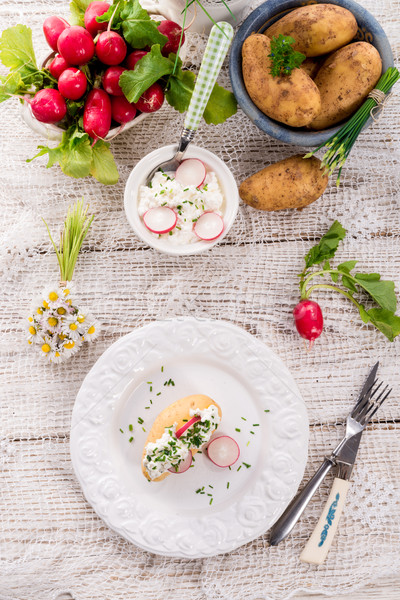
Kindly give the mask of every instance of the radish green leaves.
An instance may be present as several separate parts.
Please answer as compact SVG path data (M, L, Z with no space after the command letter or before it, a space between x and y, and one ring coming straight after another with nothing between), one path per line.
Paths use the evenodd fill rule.
M391 341L400 333L400 317L396 315L397 301L394 282L382 280L379 273L353 273L358 261L352 260L344 262L333 268L329 261L333 258L340 243L345 237L346 231L339 222L335 221L327 233L321 238L320 242L309 251L305 257L305 269L300 275L300 291L302 300L308 299L313 291L319 289L326 289L339 292L353 303L358 309L361 318L364 323L371 323ZM315 283L311 281L316 277L329 276L336 285L324 283ZM324 263L322 269L312 272L310 267ZM376 307L366 308L363 298L367 301L375 303ZM341 287L336 286L341 283Z

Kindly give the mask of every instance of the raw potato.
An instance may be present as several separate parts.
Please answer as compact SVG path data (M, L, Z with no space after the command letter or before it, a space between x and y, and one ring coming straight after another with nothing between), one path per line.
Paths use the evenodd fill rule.
M143 461L145 457L145 448L149 442L155 442L164 435L165 428L177 423L177 429L184 425L184 419L190 419L190 410L195 408L203 410L211 405L217 406L220 418L222 418L222 411L218 404L209 397L205 395L197 394L199 395L191 395L183 398L170 405L159 414L154 422L146 441L142 457L142 472L147 479L156 482L160 481L172 473L167 471L154 480L151 480L146 470L143 465ZM193 456L198 450L193 448L192 452Z
M320 113L309 126L312 130L320 130L328 128L344 120L354 113L361 105L369 93L373 89L380 77L382 69L382 62L378 52L374 46L366 42L356 42L339 49L325 61L316 75L315 82L319 89L321 96L322 108Z
M317 87L308 75L301 69L294 69L290 75L279 77L274 77L270 74L271 66L271 60L268 56L270 52L270 39L263 34L253 34L246 39L242 48L242 64L244 81L248 94L256 106L268 116L289 126L300 127L307 125L318 115L321 109L320 95Z
M315 79L315 77L319 69L322 64L322 60L318 57L309 57L304 60L300 67L311 79Z
M342 7L331 4L315 4L308 6L304 6L294 10L283 17L266 30L266 34L270 39L280 34L292 36L297 42L292 47L309 57L317 56L331 52L349 43L357 33L358 27L355 17L350 11Z
M315 157L304 159L302 155L296 155L271 165L252 175L240 185L239 193L244 202L257 209L268 211L274 211L291 208L296 209L309 205L320 197L326 189L328 181L328 176L323 174L321 168L321 161Z

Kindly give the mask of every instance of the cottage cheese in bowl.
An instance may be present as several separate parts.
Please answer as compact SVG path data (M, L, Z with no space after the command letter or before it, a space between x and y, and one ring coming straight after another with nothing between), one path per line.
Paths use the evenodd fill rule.
M151 188L145 188L147 176L155 168L175 155L177 148L176 143L156 149L147 155L136 164L127 180L124 196L124 203L127 219L137 236L146 244L161 252L176 256L193 255L208 251L223 240L231 228L238 212L239 200L237 184L227 165L216 155L208 150L191 144L185 154L184 160L196 159L204 164L206 179L195 185L180 185L174 174L157 172L153 179ZM148 216L157 212L169 211L171 234L167 227L160 234L161 228L151 227L156 233L149 230ZM208 225L211 232L213 223L209 221L219 221L221 226L218 235L197 237L194 228L201 234Z
M139 192L139 199L138 214L142 217L152 208L166 206L174 210L177 215L177 221L175 227L168 233L163 234L151 233L154 238L164 238L170 243L176 245L190 244L200 240L194 231L194 225L205 212L214 212L223 217L224 197L215 172L208 171L203 185L199 189L194 185L182 185L175 177L175 173L167 173L158 171L151 182L151 187L142 185Z

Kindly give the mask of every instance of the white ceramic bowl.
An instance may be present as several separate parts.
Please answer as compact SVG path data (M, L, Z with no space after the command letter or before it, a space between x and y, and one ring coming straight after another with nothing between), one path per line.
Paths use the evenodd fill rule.
M203 161L208 170L215 172L223 193L224 199L222 210L225 227L223 233L215 240L208 242L200 240L189 244L179 245L174 245L167 239L157 238L147 229L138 213L139 195L140 186L144 184L150 171L159 164L171 158L176 151L176 145L169 145L158 149L145 156L134 168L129 177L125 187L124 204L127 218L132 228L141 240L158 251L175 256L197 254L206 251L220 242L226 235L230 229L237 214L239 202L238 189L234 177L223 161L210 151L193 145L189 146L184 158L197 158Z

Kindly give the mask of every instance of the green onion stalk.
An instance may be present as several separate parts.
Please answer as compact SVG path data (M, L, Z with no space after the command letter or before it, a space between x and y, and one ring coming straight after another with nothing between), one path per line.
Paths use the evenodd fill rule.
M356 140L368 119L372 114L373 109L379 104L374 98L369 97L358 110L340 130L319 146L313 151L305 155L304 158L309 158L315 154L320 149L325 146L327 150L322 158L321 169L324 169L324 174L331 175L338 166L339 168L336 184L339 187L342 168L346 160L349 155ZM382 75L374 89L379 90L386 95L400 78L400 74L397 68L393 67L389 67L386 72Z
M71 281L78 256L80 250L95 215L87 216L89 206L84 207L83 200L77 201L74 205L69 207L63 230L60 235L60 244L58 249L52 237L47 223L43 220L46 226L48 233L56 254L60 269L61 285L65 285L67 281Z

